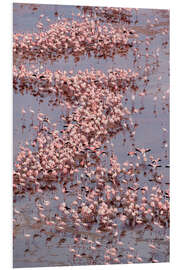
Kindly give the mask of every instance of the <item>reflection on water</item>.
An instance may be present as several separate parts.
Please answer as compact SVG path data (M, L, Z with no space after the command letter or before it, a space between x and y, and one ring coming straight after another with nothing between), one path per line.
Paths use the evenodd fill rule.
M19 33L25 37L24 46L19 39L15 45L13 83L14 88L13 127L14 192L13 247L14 267L30 267L97 264L164 262L169 262L169 84L169 14L168 10L134 9L111 9L105 8L25 4L13 4L13 30L17 37ZM52 36L46 35L52 24L60 23L67 17L68 30L72 28L72 35L77 34L74 40L79 40L82 51L74 53L65 32L65 37L59 39L67 48L58 52ZM96 46L92 48L91 41L81 41L84 31L78 35L74 22L78 24L87 21L98 31ZM42 36L42 43L38 44L30 38L32 33ZM43 50L43 46L50 41L52 45L48 56ZM107 39L107 47L102 46L101 34ZM117 41L121 33L121 47ZM111 31L106 36L106 25ZM110 47L113 41L114 47Z

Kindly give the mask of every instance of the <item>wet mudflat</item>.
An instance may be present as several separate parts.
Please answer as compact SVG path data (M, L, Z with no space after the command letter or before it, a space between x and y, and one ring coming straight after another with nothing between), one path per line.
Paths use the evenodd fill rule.
M13 157L14 161L13 186L14 203L13 236L13 247L14 267L29 267L69 265L141 263L169 262L169 14L168 10L133 9L63 6L14 4L13 86L14 90L13 95L14 102L13 111Z

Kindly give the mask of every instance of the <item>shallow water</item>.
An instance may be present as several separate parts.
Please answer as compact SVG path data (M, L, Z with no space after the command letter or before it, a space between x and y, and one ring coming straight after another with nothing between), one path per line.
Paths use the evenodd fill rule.
M128 131L120 132L110 138L112 144L107 144L109 153L113 152L118 158L118 162L122 164L127 161L137 163L137 157L129 157L127 152L132 151L134 147L151 148L151 153L147 153L148 161L150 155L161 159L161 167L151 173L147 163L143 165L138 178L140 187L146 185L151 189L154 185L159 186L165 192L169 185L169 168L165 168L169 161L169 91L169 45L169 12L165 10L140 9L132 12L131 23L127 24L123 22L114 23L114 27L121 27L125 25L129 28L135 30L139 36L134 39L138 42L134 45L140 50L140 55L136 62L134 61L133 48L129 48L125 55L115 55L113 59L109 58L105 59L83 56L75 63L72 55L66 60L62 58L52 62L50 61L43 62L42 72L47 68L54 72L59 69L68 71L73 69L75 74L80 70L84 71L93 67L106 73L109 68L123 68L138 71L141 77L147 76L150 81L146 83L142 80L137 80L137 91L130 90L123 94L123 104L131 111L135 108L139 109L139 113L131 115L132 121L137 124L135 136L131 137ZM36 205L37 200L42 203L47 200L51 202L50 206L46 207L45 212L50 219L54 217L59 203L65 201L70 206L76 195L69 183L67 195L62 192L62 186L54 182L48 186L57 188L45 191L41 195L35 194L14 195L14 209L19 210L20 214L14 213L14 228L13 259L14 267L32 267L66 265L104 264L104 254L109 247L118 247L119 263L138 262L136 257L140 256L144 262L151 262L152 258L161 262L169 262L169 240L165 237L169 235L169 228L160 228L152 224L152 229L145 225L139 225L134 228L124 225L120 222L118 226L119 238L124 244L119 247L111 234L106 232L96 233L96 223L84 230L80 227L74 227L72 220L65 220L66 225L61 232L48 226L42 222L36 222L31 218L38 215ZM64 122L59 118L63 111L59 106L55 106L49 101L52 97L35 97L30 93L14 91L13 98L13 155L14 163L19 150L19 146L30 140L33 134L31 123L35 124L37 120L29 115L22 116L20 111L24 108L26 112L31 108L36 112L45 113L52 122L58 123L58 129L62 131ZM66 6L34 5L14 4L13 9L13 33L24 32L34 32L40 15L44 14L53 22L57 21L56 11L60 18L65 17L72 19L72 11L77 20L80 9L76 7ZM164 175L161 184L149 180L153 178L155 173ZM101 247L96 247L96 252L91 249L91 241L99 240ZM81 257L75 257L69 251L69 247L77 249ZM33 64L39 67L39 61L29 62L23 60L28 69ZM57 193L61 200L56 203L52 198ZM147 50L145 42L147 37L151 39ZM147 244L155 244L156 249L152 250ZM158 58L152 56L159 47ZM108 166L108 158L104 157L104 166ZM73 239L77 235L80 240L75 244ZM128 253L134 254L131 260L126 257ZM24 233L30 234L30 238L24 239ZM129 246L134 247L135 251L129 251ZM149 71L144 70L149 62ZM145 96L138 95L145 90ZM166 128L168 132L163 132L162 128ZM14 59L15 63L23 63ZM109 263L115 263L112 259ZM146 57L147 51L150 56ZM158 22L153 21L158 18ZM150 23L155 25L150 27Z

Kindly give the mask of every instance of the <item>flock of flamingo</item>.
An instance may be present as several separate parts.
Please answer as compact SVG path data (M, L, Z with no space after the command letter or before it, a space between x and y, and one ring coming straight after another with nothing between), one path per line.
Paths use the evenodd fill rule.
M159 65L159 49L151 52L150 48L152 40L148 35L145 40L145 56L141 52L140 46L142 42L134 27L130 28L133 9L79 7L80 11L77 15L77 19L59 18L53 23L47 17L48 27L43 24L44 14L41 15L37 24L37 31L32 33L14 33L13 40L13 53L14 57L13 78L14 93L24 95L29 94L40 100L47 99L50 105L59 108L59 117L61 124L52 121L47 113L40 111L36 114L31 105L28 110L23 107L21 112L23 127L27 128L26 122L29 116L32 135L26 142L20 144L18 153L14 162L13 181L14 207L14 241L19 227L22 221L23 211L17 208L15 203L26 198L34 205L33 215L28 218L30 226L36 230L30 233L23 229L25 242L24 256L31 252L31 247L43 236L47 245L52 244L66 246L67 265L159 262L158 252L159 248L153 240L147 241L146 248L150 254L148 261L146 256L141 255L135 243L127 243L122 239L128 230L161 231L167 247L169 242L169 181L164 177L163 170L168 170L169 165L163 163L161 158L153 154L151 147L136 145L135 136L138 125L134 118L144 110L143 103L148 96L147 89L152 74ZM84 56L102 59L112 59L118 55L127 56L131 51L133 56L135 69L131 68L114 68L104 71L92 67L83 71L61 70L51 71L49 67L43 71L33 64L30 69L26 64L27 61L43 61L73 58L76 63ZM122 135L125 144L127 136L131 146L123 163L119 163L116 148L111 140L118 135ZM156 102L158 98L162 100L164 112L169 110L168 98L169 90L164 93L159 87L152 99L154 103L154 113L156 113ZM167 140L163 139L163 148L167 157ZM141 98L142 104L138 107L134 104L137 97ZM160 21L156 17L154 24L150 21L151 28ZM139 65L140 61L145 63L144 69ZM168 29L165 29L162 35L168 34ZM163 127L163 134L167 135L167 130ZM160 75L156 82L162 81ZM138 10L134 11L138 18ZM127 100L131 101L131 109ZM168 261L168 251L165 259ZM153 64L149 62L153 58ZM121 156L121 146L119 152Z

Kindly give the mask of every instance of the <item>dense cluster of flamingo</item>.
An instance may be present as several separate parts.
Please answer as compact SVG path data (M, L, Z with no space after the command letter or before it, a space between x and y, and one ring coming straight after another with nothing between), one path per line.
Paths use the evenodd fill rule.
M85 15L89 14L91 17L98 16L100 19L100 21L112 23L129 23L131 22L133 9L129 8L117 8L111 7L113 8L107 7L93 7L87 6L81 7L80 5L79 9L82 9Z
M45 70L45 72L39 72L39 70L33 71L28 71L25 66L21 66L18 70L14 65L13 76L13 86L15 91L20 91L21 93L28 92L35 96L43 97L49 95L54 96L54 101L61 102L65 98L71 104L78 102L83 99L88 103L91 101L91 97L90 92L94 93L95 97L97 94L97 100L99 95L101 96L101 102L106 99L109 93L113 94L114 92L117 96L121 93L126 91L130 85L132 89L136 90L135 81L139 74L130 70L126 70L120 69L109 70L107 75L101 71L92 69L91 71L86 70L85 72L80 71L75 75L73 75L73 71L70 71L69 74L65 71L56 70L58 71L54 72L49 70ZM100 99L96 101L97 105L99 106ZM78 104L76 103L76 107Z
M24 122L30 114L32 121L31 128L34 134L26 143L21 145L14 164L13 181L14 201L29 194L35 196L34 202L36 214L30 222L32 226L40 226L40 233L33 236L24 232L24 237L33 241L42 233L48 233L46 244L58 235L70 232L74 235L73 243L69 244L68 255L72 256L70 264L95 264L145 262L134 247L130 245L125 249L129 251L123 256L125 243L121 239L125 228L136 228L140 226L152 231L154 227L164 231L169 229L169 184L160 169L162 166L160 157L154 157L150 148L138 147L133 141L136 131L137 124L132 120L132 114L137 114L141 111L135 107L131 110L125 105L124 98L127 92L131 92L133 103L137 89L138 81L143 81L147 86L151 65L147 63L143 76L136 71L117 68L111 69L106 73L95 69L75 72L72 70L68 72L59 70L53 72L47 68L44 72L35 67L29 70L25 64L17 65L17 59L26 59L31 60L40 58L44 60L55 59L62 56L70 55L77 57L84 54L96 57L110 57L134 46L129 41L130 37L137 38L135 31L109 24L109 18L113 17L115 21L125 18L124 11L131 17L131 9L101 8L95 8L96 17L103 15L108 23L104 26L100 20L78 15L79 21L62 19L50 25L48 30L44 29L43 24L39 21L37 27L38 33L14 33L13 54L14 52L13 85L15 93L26 93L43 98L49 96L53 97L53 104L60 107L59 112L63 128L58 127L58 123L51 122L47 114L40 112L36 115L34 111L22 109L22 118ZM132 141L131 151L127 153L127 160L120 164L114 150L111 140L116 134L127 133ZM153 253L149 261L158 262L154 255L157 248L151 240L147 248ZM14 223L15 228L23 212L14 208ZM51 199L44 199L44 194L48 191L52 192ZM137 48L133 48L136 57L141 55ZM62 244L67 240L63 237L57 244ZM73 200L68 200L67 195L72 195ZM146 96L145 89L139 96ZM107 235L111 240L103 242ZM148 53L149 39L146 43ZM140 179L144 175L144 184ZM169 240L167 233L165 233L167 242ZM29 245L24 252L29 252Z
M14 56L19 56L25 59L35 59L36 57L41 58L44 60L49 59L56 59L63 56L72 55L75 57L85 54L89 56L93 55L95 57L111 57L117 53L119 53L123 50L127 50L131 45L130 41L128 44L129 37L136 35L133 30L129 30L124 27L114 27L110 24L102 26L99 20L94 21L85 17L81 19L82 21L69 21L65 18L49 26L49 30L43 30L43 24L39 21L37 25L38 29L40 29L40 32L34 33L18 33L14 34L13 39L13 50Z

